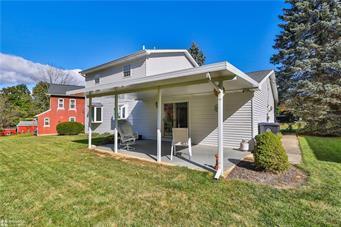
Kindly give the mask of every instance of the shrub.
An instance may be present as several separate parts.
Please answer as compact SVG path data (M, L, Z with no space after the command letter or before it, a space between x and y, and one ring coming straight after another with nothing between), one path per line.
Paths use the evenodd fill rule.
M61 122L63 123L59 123L56 128L59 135L76 135L81 133L84 132L84 125L78 122Z
M288 169L289 167L288 157L282 145L280 136L275 135L271 132L266 132L256 136L256 145L254 153L254 157L256 166L267 171L274 172L282 172Z

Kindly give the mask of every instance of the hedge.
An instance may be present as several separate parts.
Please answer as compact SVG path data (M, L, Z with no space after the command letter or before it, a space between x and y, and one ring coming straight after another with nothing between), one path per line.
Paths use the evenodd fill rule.
M266 132L256 136L256 145L254 153L254 157L256 166L266 171L275 172L275 173L280 172L286 171L289 167L288 157L282 145L281 141L281 137L270 132Z
M78 122L61 122L63 123L59 123L56 128L59 135L76 135L81 133L84 132L84 125Z

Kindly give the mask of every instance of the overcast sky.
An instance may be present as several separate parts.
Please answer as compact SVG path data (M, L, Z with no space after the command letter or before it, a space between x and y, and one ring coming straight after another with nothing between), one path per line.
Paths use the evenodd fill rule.
M36 83L40 81L48 81L48 77L46 72L49 66L27 60L21 57L0 53L0 88L13 85L20 84L27 84L31 88ZM76 69L74 70L64 70L72 79L72 83L76 85L84 85L84 78L77 72L80 71Z

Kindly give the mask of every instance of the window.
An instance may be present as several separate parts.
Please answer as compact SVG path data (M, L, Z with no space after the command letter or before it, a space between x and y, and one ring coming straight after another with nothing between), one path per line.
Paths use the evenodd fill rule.
M95 84L99 84L100 82L100 76L99 75L95 75Z
M76 117L69 117L69 122L76 122Z
M75 110L76 108L76 99L70 99L69 108L71 110Z
M126 65L123 67L123 71L124 77L127 77L131 75L131 66L130 65Z
M48 118L44 118L44 127L50 127L50 119Z
M126 119L127 117L127 109L126 105L122 104L118 106L118 119Z
M58 100L58 109L64 109L64 99L60 98Z
M119 109L120 109L119 114L120 118L122 119L126 119L126 106L125 105L121 105Z
M91 110L91 119L93 123L100 123L102 122L103 114L103 107L92 107Z

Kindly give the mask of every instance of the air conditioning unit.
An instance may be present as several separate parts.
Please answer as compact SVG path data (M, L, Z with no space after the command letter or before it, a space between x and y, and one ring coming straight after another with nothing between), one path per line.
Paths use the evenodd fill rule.
M280 125L277 123L273 123L263 122L265 123L260 123L258 124L259 134L270 131L274 133L275 134L279 133L280 131Z

